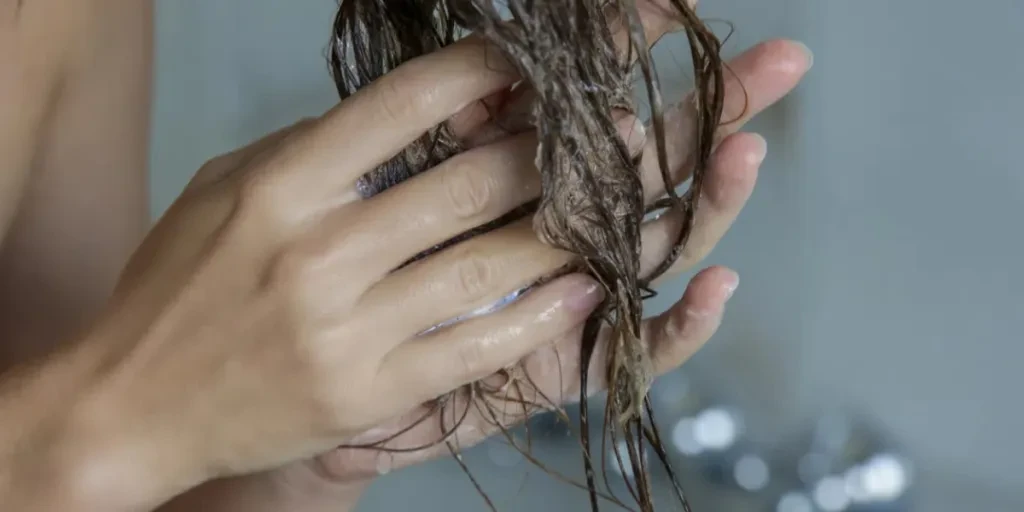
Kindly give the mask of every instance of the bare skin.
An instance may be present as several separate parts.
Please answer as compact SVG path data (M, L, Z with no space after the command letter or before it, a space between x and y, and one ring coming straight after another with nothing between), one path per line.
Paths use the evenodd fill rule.
M481 49L467 43L427 57L320 117L297 125L208 164L135 254L109 304L106 298L127 255L145 230L145 131L148 96L149 5L143 2L75 2L28 0L15 22L7 10L0 11L0 70L31 62L20 80L0 80L0 226L5 226L2 296L31 300L33 314L14 313L9 297L2 307L6 365L13 365L66 339L65 349L0 379L0 446L21 448L0 452L0 501L25 510L146 510L195 487L166 509L314 511L353 504L375 471L376 458L366 452L330 448L386 435L417 415L424 401L522 360L552 396L562 396L550 363L557 352L564 373L572 372L579 327L597 297L583 276L563 277L505 310L411 344L419 330L495 299L564 263L566 256L538 243L525 226L510 226L390 275L388 270L420 250L499 215L535 191L529 141L509 139L478 147L462 158L475 165L449 165L369 201L356 201L351 182L423 130L506 85L510 77L485 64ZM677 366L713 334L737 278L730 270L715 267L697 275L679 304L644 327L662 371ZM695 242L678 271L699 261L727 229L751 191L765 145L758 136L737 133L722 140ZM809 63L798 45L773 41L733 63L751 96L751 114L776 101L796 84ZM648 225L644 252L656 260L672 217ZM427 427L398 438L394 445L407 446L437 435ZM397 467L435 457L438 449L397 459ZM375 388L373 402L345 390ZM676 161L683 180L686 148L679 148ZM723 135L736 131L743 121L724 128Z
M151 2L127 0L69 2L65 0L29 0L16 15L13 0L0 0L0 173L0 340L0 371L15 362L40 353L71 334L99 310L132 250L139 244L149 224L148 217L146 165L148 148L151 51Z
M736 121L722 127L722 141L715 154L692 242L668 277L692 269L706 257L732 224L752 192L765 149L765 141L756 135L738 132L749 119L779 100L795 87L810 65L810 57L800 44L787 41L772 41L755 46L729 63L736 77L730 84L725 117ZM200 504L218 511L261 511L292 510L303 512L351 510L376 475L381 454L372 451L339 448L312 461L242 477L212 481L170 502L162 512L194 510ZM735 275L727 269L713 266L695 275L679 303L665 314L646 323L644 331L656 351L657 371L661 373L678 367L704 344L719 326ZM563 377L579 373L577 354L580 333L579 328L524 359L523 364L545 395L569 402L579 396L572 380ZM669 215L650 223L644 233L644 268L650 269L661 260L678 228L679 218ZM435 420L405 433L386 445L391 448L417 446L436 440L441 435ZM423 407L377 426L359 440L369 442L389 437L428 411ZM496 433L496 428L475 414L458 436L459 446L468 447ZM443 443L431 449L385 457L394 469L449 455ZM652 143L645 147L645 181L650 191L661 184ZM679 110L668 117L669 138L675 138L690 127L687 111ZM678 172L675 177L680 183L689 176L684 164L688 148L670 148L671 159ZM523 143L522 180L533 183L529 139ZM526 418L513 407L501 421L510 427ZM744 97L737 83L744 83L748 112L736 119L743 110ZM600 390L604 383L596 381L594 392ZM602 373L595 367L590 375L598 376Z

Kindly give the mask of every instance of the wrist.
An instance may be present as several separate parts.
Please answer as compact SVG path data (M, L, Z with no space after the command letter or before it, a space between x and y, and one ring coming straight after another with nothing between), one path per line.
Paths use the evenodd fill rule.
M151 397L151 384L145 376L133 371L123 371L125 354L120 348L122 339L116 325L112 333L95 333L81 344L92 377L82 380L89 385L77 394L74 404L69 404L67 444L62 450L62 456L71 472L69 478L80 498L89 503L100 502L109 510L150 511L174 496L203 482L209 477L198 462L196 446L188 437L192 432L172 414L168 414Z
M67 472L66 481L76 500L108 510L123 511L149 511L173 496L201 482L187 466L191 453L186 446L175 441L175 434L148 430L140 417L126 407L121 407L113 397L105 396L101 398L90 397L74 408L68 422L70 430L57 445L55 457Z
M69 345L67 349L48 354L45 358L29 362L8 371L0 382L0 500L18 510L90 510L101 506L113 510L122 510L113 503L99 502L102 494L89 492L91 475L96 474L89 466L99 461L87 455L98 450L88 429L82 429L76 411L81 409L81 401L89 388L90 364L87 351L76 345Z
M108 393L101 392L104 376L102 370L109 361L104 345L84 338L80 343L69 343L66 349L6 373L0 380L0 501L14 510L34 511L39 510L106 510L110 512L148 510L174 493L176 486L184 485L181 473L169 473L166 468L178 468L173 459L160 460L160 454L171 452L159 436L134 435L132 426L140 424Z

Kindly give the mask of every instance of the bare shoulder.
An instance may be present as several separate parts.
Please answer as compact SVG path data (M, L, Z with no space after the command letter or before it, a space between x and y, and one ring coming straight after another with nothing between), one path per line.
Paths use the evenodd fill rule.
M29 174L29 167L42 130L43 119L52 103L60 80L60 71L69 49L73 14L61 14L51 17L49 26L41 13L42 5L35 4L34 0L0 0L0 235L5 232L17 207Z
M61 337L90 315L104 299L125 259L140 239L148 223L146 166L148 150L152 39L152 0L0 0L0 273L0 371L5 360Z

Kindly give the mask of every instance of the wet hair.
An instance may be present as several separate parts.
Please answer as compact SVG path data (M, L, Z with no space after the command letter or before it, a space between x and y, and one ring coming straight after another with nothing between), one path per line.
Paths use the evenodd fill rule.
M449 45L468 35L481 37L518 71L520 80L513 88L531 93L530 129L537 132L538 146L536 160L542 183L541 196L496 220L422 253L417 258L530 215L539 239L576 256L575 263L548 277L583 271L594 277L605 289L605 299L585 324L580 355L580 432L587 488L593 510L604 500L631 510L621 499L598 492L590 448L587 396L588 369L602 327L610 331L607 361L603 361L608 384L604 429L614 446L625 440L629 460L613 451L621 474L632 475L625 483L639 510L652 511L651 485L644 445L650 446L673 481L676 497L685 511L690 507L672 469L655 423L648 393L654 375L649 353L640 336L643 300L654 295L649 283L671 267L688 240L724 103L723 65L720 54L721 42L684 0L660 0L666 16L677 20L689 42L695 85L693 104L696 121L692 178L687 194L678 195L669 175L665 128L659 81L636 3L654 0L353 0L341 0L333 28L328 62L342 100L407 61ZM366 198L433 167L466 149L445 123L431 129L397 155L359 180L358 191ZM631 84L635 66L642 72L666 195L651 205L645 205L638 155L632 155L616 126L617 112L636 113ZM669 255L650 275L640 276L641 226L646 214L667 208L680 212L684 218ZM472 401L492 391L482 384L472 384L466 389ZM623 29L628 36L627 48L618 48L612 35ZM442 407L456 402L443 396L437 402ZM492 403L484 398L483 405L496 418ZM441 441L455 450L447 433ZM530 385L528 374L515 383ZM551 400L537 411L558 406Z

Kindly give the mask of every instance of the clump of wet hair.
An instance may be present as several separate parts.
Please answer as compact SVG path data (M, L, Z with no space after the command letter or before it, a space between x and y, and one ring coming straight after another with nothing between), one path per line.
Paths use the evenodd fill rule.
M503 0L500 5L493 0L340 0L329 58L332 74L342 100L407 61L447 46L469 33L485 39L515 68L522 80L514 87L528 89L532 95L532 127L538 135L537 165L542 177L541 197L492 222L423 253L416 258L532 214L534 229L542 241L578 256L576 263L556 275L584 270L604 286L606 298L585 325L580 356L580 431L586 480L593 510L598 510L601 497L630 510L621 500L598 492L590 448L587 404L588 370L602 326L610 330L607 360L603 361L609 387L604 427L614 445L626 441L628 461L615 450L616 464L634 479L625 483L641 511L652 512L651 484L642 446L649 444L672 479L682 509L690 508L672 470L655 424L648 392L654 376L648 348L640 338L643 299L654 295L649 283L669 269L688 240L724 103L723 63L720 56L721 42L683 0L666 0L665 15L677 19L690 44L695 84L694 104L697 125L691 185L685 196L676 195L668 164L660 85L635 0ZM646 206L637 156L632 155L616 127L616 112L635 113L631 85L634 65L640 68L644 78L666 197ZM446 124L440 124L357 183L366 198L435 166L466 149ZM684 218L670 253L650 275L640 276L641 224L649 212L666 209L680 211ZM493 404L483 396L496 390L480 382L466 389L471 403L501 426ZM628 34L628 48L618 48L613 37L616 28ZM452 432L473 405L468 406L444 432ZM437 400L435 409L454 404L453 395ZM511 384L531 384L528 374ZM449 433L437 442L447 442L454 453Z

